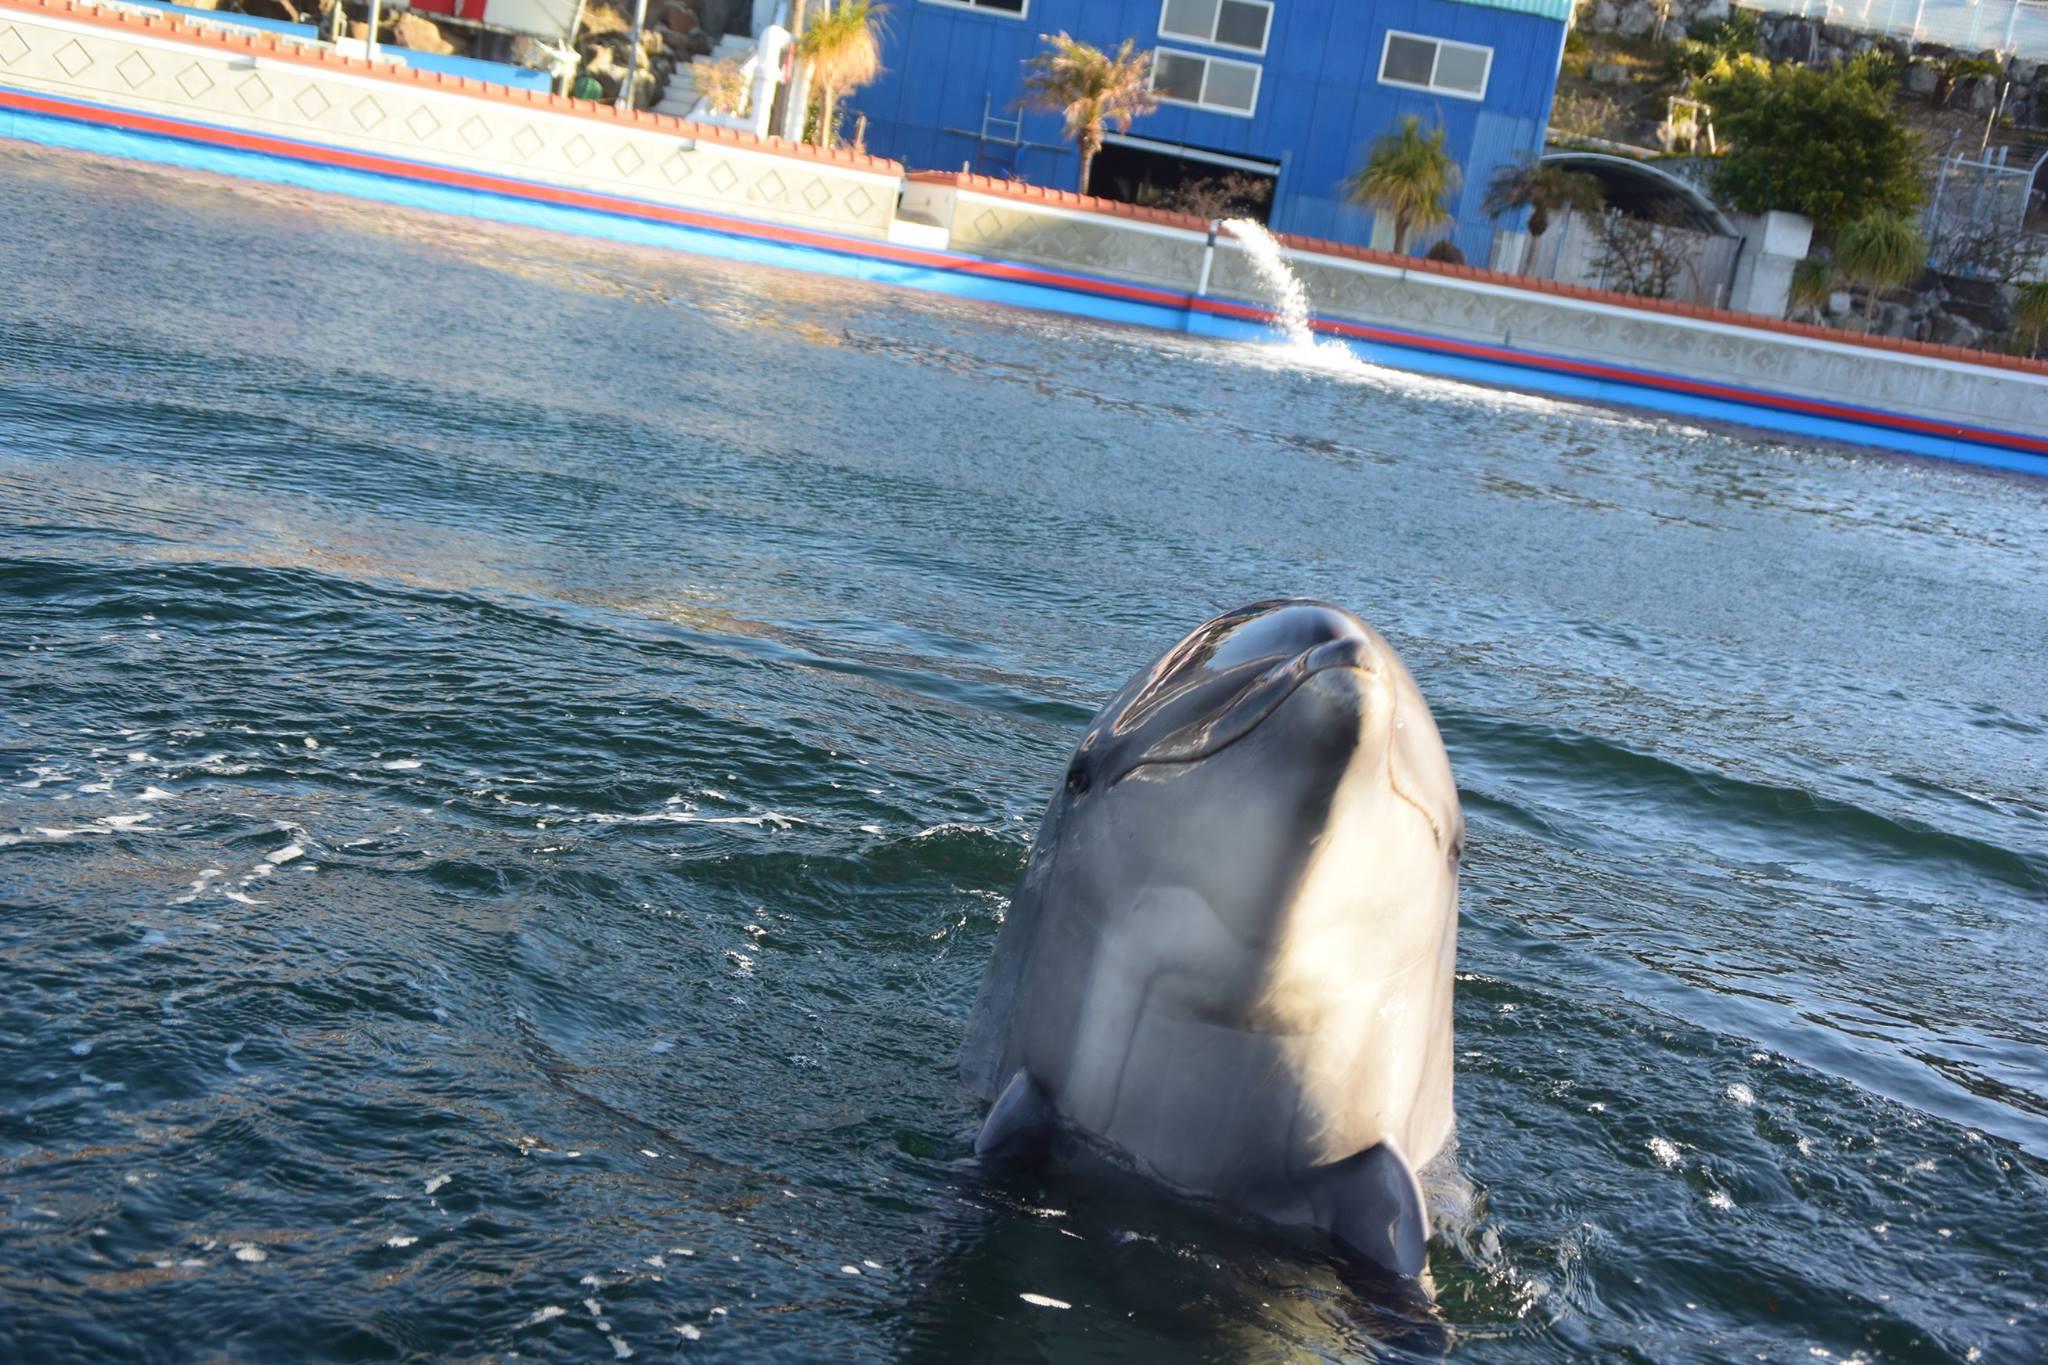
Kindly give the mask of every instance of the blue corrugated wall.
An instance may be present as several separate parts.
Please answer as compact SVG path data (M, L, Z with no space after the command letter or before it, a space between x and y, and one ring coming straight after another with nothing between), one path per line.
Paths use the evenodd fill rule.
M1536 150L1551 102L1564 26L1553 19L1448 0L1276 0L1265 57L1158 36L1163 0L1031 0L1025 19L919 0L893 0L884 18L886 74L848 102L869 118L868 149L920 169L974 169L1074 189L1079 165L1055 115L1023 112L1025 140L1062 146L1059 151L1029 150L977 160L977 139L945 130L980 128L985 94L999 117L1017 116L1024 61L1041 47L1040 35L1061 30L1106 49L1131 36L1141 49L1161 46L1254 62L1264 68L1255 114L1248 118L1167 104L1134 123L1133 135L1241 154L1283 164L1271 219L1275 229L1364 244L1371 236L1371 214L1343 202L1342 181L1362 165L1367 145L1410 113L1444 125L1466 181L1453 200L1455 240L1473 263L1485 264L1494 226L1478 208L1495 166ZM1377 78L1385 34L1389 28L1494 48L1486 99L1481 102L1381 85Z

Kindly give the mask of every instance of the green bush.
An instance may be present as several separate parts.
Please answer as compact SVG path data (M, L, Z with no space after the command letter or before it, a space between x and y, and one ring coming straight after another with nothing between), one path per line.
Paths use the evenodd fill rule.
M1850 62L1827 73L1790 65L1770 67L1752 60L1720 65L1701 82L1700 92L1712 113L1717 134L1730 148L1716 168L1715 185L1724 201L1745 214L1781 210L1805 214L1824 235L1873 213L1906 213L1922 200L1918 145L1893 113L1871 67Z

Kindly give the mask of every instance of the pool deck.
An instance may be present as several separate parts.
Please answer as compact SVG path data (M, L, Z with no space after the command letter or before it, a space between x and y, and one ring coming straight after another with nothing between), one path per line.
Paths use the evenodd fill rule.
M1230 338L1269 338L1272 313L1243 253L1200 220L974 176L905 172L892 162L334 53L330 48L77 0L0 0L0 136L489 219L1182 332ZM2048 363L1854 334L1393 256L1334 243L1282 238L1317 310L1310 325L1374 362L1400 369L2048 476Z

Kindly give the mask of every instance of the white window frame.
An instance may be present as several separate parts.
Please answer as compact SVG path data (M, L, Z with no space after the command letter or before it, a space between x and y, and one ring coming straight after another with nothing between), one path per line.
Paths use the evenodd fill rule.
M1242 118L1255 117L1263 80L1263 68L1260 64L1207 54L1162 47L1155 50L1154 61L1149 77L1151 88L1157 93L1161 103L1204 110ZM1222 64L1250 68L1255 74L1250 108L1207 103L1199 99L1192 101L1174 98L1157 91L1157 57L1163 54L1213 64ZM1206 90L1208 71L1206 67L1202 86Z
M1490 86L1491 68L1496 49L1488 46L1446 39L1432 35L1389 29L1384 38L1378 78L1379 84L1474 101L1483 101ZM1438 55L1432 62L1431 80L1434 80L1435 70L1444 48L1453 47L1486 53L1486 62L1480 89L1477 93L1431 84L1421 84L1390 78L1385 74L1392 39L1396 37L1435 44Z
M1247 52L1264 56L1270 45L1274 5L1271 0L1232 0L1232 2L1255 5L1266 9L1267 19L1262 44L1258 49L1220 41L1215 36L1214 29L1207 38L1186 33L1165 30L1164 25L1170 0L1161 0L1157 36L1170 41L1184 41L1202 43L1235 52ZM1219 0L1217 23L1220 27L1221 0Z
M985 16L1014 21L1021 21L1027 18L1032 0L1024 0L1023 6L1020 10L1013 12L988 5L974 3L970 0L920 0L923 3L958 9Z

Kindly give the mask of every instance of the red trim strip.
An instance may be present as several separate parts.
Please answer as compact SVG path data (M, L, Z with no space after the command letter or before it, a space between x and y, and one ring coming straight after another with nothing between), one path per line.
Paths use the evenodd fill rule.
M613 195L515 179L10 90L0 88L0 107L299 161L687 227L944 272L1102 296L1179 311L1195 311L1247 321L1270 321L1270 310L1227 301L987 259L959 255L649 203ZM1320 332L1403 347L1713 398L1732 402L2048 455L2048 439L1673 376L1606 364L1355 323L1318 319L1312 325Z

